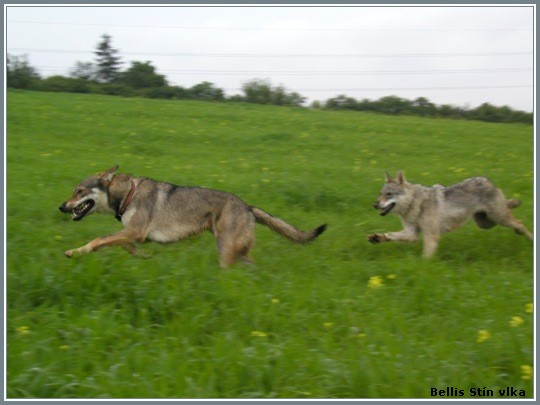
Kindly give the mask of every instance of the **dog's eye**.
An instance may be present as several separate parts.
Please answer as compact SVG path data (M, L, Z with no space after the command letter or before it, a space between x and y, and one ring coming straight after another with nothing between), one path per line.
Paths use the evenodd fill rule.
M386 194L385 192L385 197L391 197L392 195L392 193L391 192L387 192Z

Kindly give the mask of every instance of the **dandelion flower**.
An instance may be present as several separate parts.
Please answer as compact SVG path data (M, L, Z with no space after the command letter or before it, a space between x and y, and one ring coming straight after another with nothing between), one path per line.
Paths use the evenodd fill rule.
M28 326L21 326L17 328L16 329L17 334L21 334L22 335L31 333Z
M272 304L279 304L280 302L281 301L277 298L272 298L271 301Z
M479 330L478 333L477 341L478 343L482 343L489 339L490 339L491 335L489 331L485 330Z
M334 326L334 323L330 322L327 322L323 323L324 328L327 328L328 329Z
M267 337L268 335L267 333L260 331L252 331L251 334L252 337Z
M383 278L380 276L371 276L368 282L368 287L371 288L378 288L383 286L384 285Z
M524 319L519 316L515 316L509 321L509 325L512 327L517 327L523 324L524 323Z
M533 371L533 367L528 365L522 365L521 368L521 374L522 372L521 378L524 380L530 380L532 379Z
M533 303L529 303L525 305L525 312L529 313L533 313L534 311L534 305Z
M395 274L390 274L386 276L386 278L391 279L396 279L397 277L397 275Z

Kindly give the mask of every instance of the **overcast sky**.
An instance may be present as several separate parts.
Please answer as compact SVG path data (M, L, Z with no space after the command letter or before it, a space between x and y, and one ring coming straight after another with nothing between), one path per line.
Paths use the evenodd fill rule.
M77 61L94 61L93 53L102 34L109 34L127 69L132 61L150 61L159 73L166 76L170 84L189 87L206 80L225 90L227 95L241 94L241 84L254 78L269 79L273 85L281 85L308 98L309 102L328 99L341 93L359 100L394 95L412 100L422 96L439 105L446 104L473 108L485 102L525 111L533 111L534 13L532 6L434 7L369 7L365 6L293 7L282 6L268 7L184 7L96 7L64 6L60 7L8 6L6 10L7 52L11 55L27 55L30 63L44 76L56 74L67 75Z

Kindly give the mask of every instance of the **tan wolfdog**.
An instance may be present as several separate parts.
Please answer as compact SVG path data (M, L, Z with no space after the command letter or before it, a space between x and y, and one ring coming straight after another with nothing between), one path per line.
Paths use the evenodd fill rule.
M400 216L404 227L403 231L368 235L368 242L377 243L394 241L411 242L416 242L422 232L424 241L423 250L423 256L430 259L436 251L441 233L452 231L462 225L472 217L480 228L489 229L497 225L513 228L517 234L523 235L532 242L533 237L526 227L511 214L510 209L518 207L522 202L514 199L507 200L502 191L486 178L482 177L470 178L449 187L438 185L431 187L408 183L400 170L393 180L386 172L386 181L378 199L373 205L379 211L382 216L392 212Z
M151 241L162 243L176 242L201 233L206 230L211 231L217 240L221 267L227 267L241 258L248 263L252 262L249 253L254 243L254 226L256 222L265 225L293 242L304 243L312 241L326 229L326 224L307 232L301 231L284 221L269 214L258 208L248 205L234 195L221 191L198 187L185 187L141 177L136 177L126 174L116 174L118 165L102 173L96 174L85 179L74 189L73 196L59 207L62 212L72 214L73 221L78 221L92 213L106 213L114 215L124 226L123 230L114 234L98 238L79 248L66 251L65 256L70 257L76 254L85 254L106 246L120 246L136 255L136 244Z

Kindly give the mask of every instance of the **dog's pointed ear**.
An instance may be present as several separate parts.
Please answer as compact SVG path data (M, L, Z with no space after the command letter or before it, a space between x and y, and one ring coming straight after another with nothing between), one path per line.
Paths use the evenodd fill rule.
M401 185L403 185L407 183L407 182L404 175L402 171L401 170L397 172L396 176L397 182Z
M392 179L388 172L389 171L385 171L385 179L386 183L392 182Z
M115 165L101 174L100 179L99 177L98 183L103 186L108 187L108 186L112 179L116 171L118 170L119 166Z
M103 172L101 177L103 180L110 181L119 167L120 166L116 165L112 167L104 172Z

